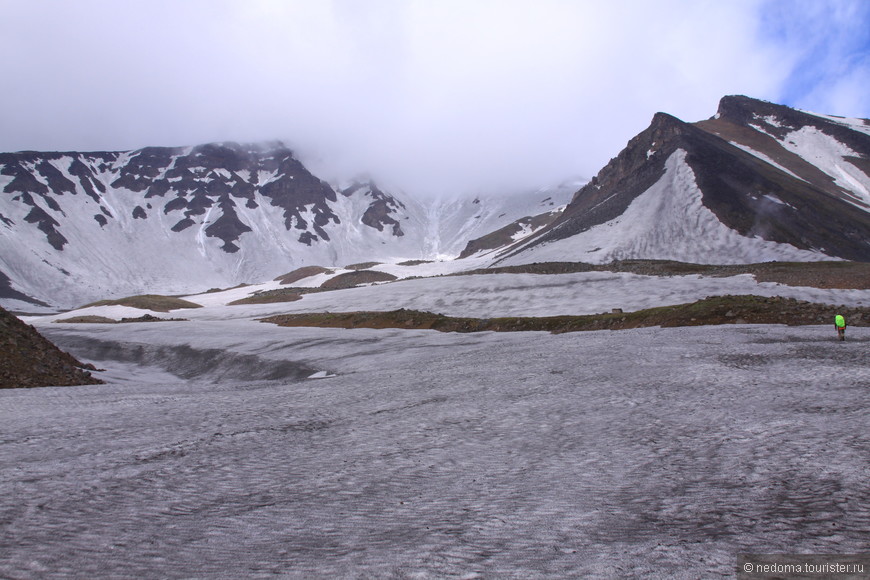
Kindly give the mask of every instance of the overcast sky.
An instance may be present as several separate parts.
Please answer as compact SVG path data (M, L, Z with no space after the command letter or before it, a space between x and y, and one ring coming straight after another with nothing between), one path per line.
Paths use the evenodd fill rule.
M430 191L511 185L550 184L572 176L591 177L661 110L691 122L712 116L722 95L742 94L825 113L870 118L870 0L0 0L2 71L0 83L0 150L125 150L151 145L174 146L219 141L285 140L323 178L343 177L365 170L389 182Z

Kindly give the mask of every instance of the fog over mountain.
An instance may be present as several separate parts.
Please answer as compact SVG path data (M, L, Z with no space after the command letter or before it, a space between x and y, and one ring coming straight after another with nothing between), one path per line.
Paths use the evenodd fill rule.
M0 101L0 151L115 151L227 141L252 142L280 139L320 178L343 178L364 170L385 181L434 196L465 189L523 188L593 174L660 110L684 119L704 119L724 94L744 94L810 110L867 118L869 4L858 0L765 0L587 3L552 0L459 1L378 0L363 2L156 0L55 2L47 0L3 0L4 29L0 46L7 55Z

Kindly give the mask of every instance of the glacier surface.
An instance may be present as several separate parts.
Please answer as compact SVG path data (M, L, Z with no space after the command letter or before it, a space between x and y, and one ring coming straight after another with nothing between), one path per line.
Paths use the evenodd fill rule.
M411 280L320 294L287 304L226 306L242 289L190 298L212 301L204 308L171 312L190 321L140 324L52 324L58 316L27 319L54 342L103 369L104 386L0 390L0 576L70 578L312 577L513 578L731 577L739 552L849 553L863 551L870 522L867 448L870 443L870 370L865 363L870 329L850 327L842 344L829 326L724 326L551 334L541 332L452 334L413 330L285 328L254 321L259 316L299 310L418 307L460 315L547 314L569 307L574 313L672 303L710 292L777 294L837 303L866 303L869 291L817 290L758 284L749 276L705 280L694 276L649 279L629 274L590 273L557 275L480 275ZM114 305L90 310L117 317L142 315L142 311Z
M870 524L867 447L870 443L870 373L864 359L870 331L850 328L848 342L838 343L829 327L739 326L562 334L530 333L446 334L424 331L281 328L240 319L141 325L44 327L48 337L107 368L108 385L0 391L0 463L0 576L57 578L326 577L698 578L732 576L738 552L860 552Z

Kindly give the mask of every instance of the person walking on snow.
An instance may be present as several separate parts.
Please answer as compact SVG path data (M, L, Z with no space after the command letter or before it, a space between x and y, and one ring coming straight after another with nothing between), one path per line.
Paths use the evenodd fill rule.
M845 332L846 324L845 320L843 316L839 314L835 316L835 326L837 330L840 342L845 340Z

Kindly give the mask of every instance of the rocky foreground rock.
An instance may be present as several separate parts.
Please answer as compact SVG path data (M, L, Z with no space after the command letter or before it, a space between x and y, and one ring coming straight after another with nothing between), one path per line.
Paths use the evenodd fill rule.
M0 307L0 388L85 385L90 384L101 384L102 381L92 376L82 363L66 352L62 351L35 330L5 310Z

